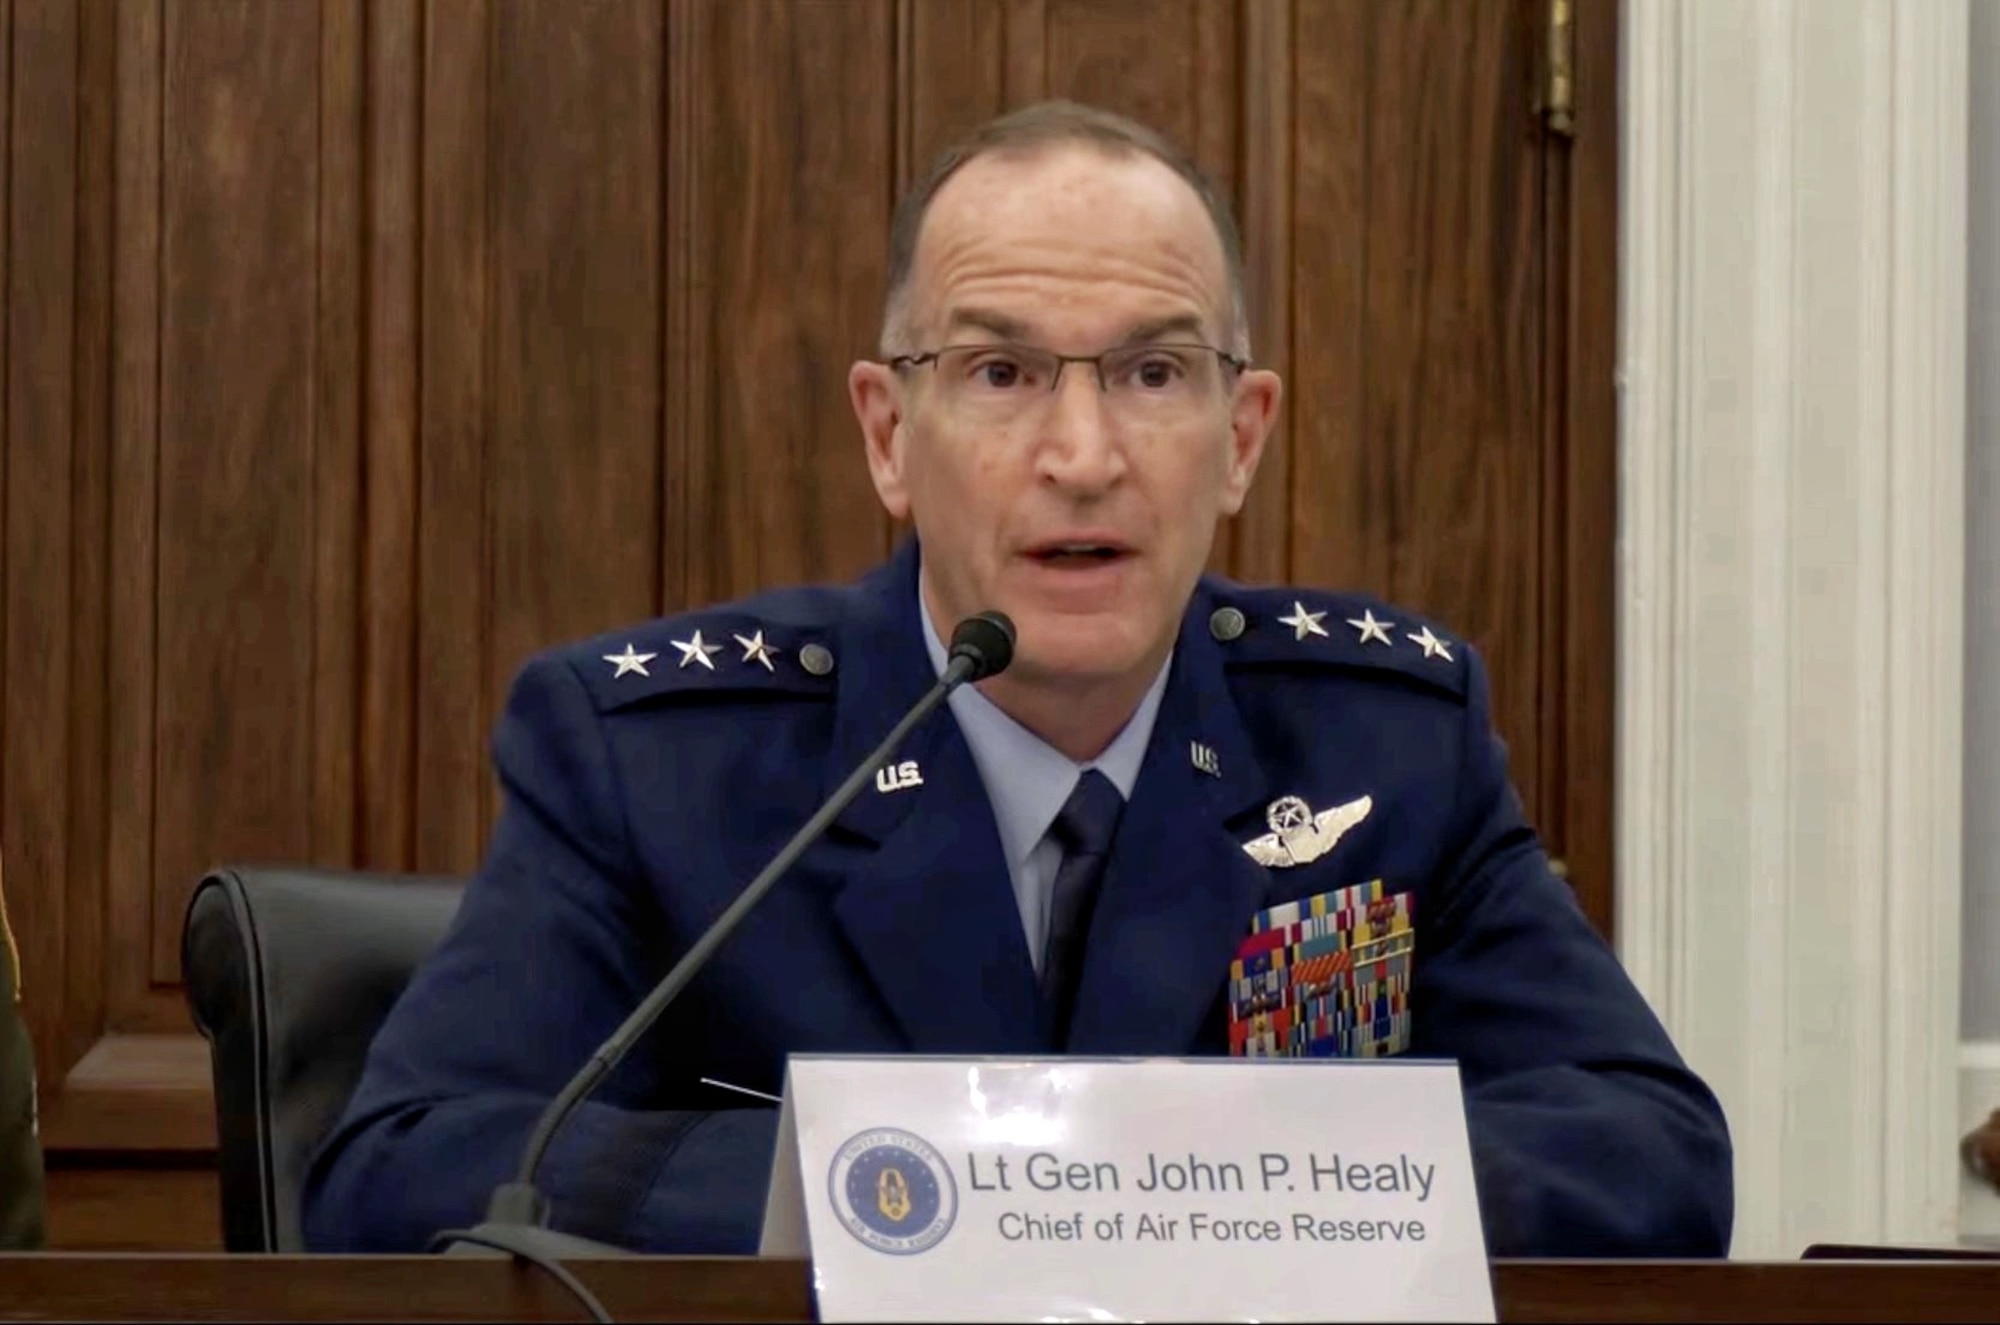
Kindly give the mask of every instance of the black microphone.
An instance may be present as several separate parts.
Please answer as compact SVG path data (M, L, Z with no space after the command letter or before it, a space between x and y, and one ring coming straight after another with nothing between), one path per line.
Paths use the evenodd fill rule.
M484 1222L474 1229L440 1232L431 1247L459 1244L510 1252L537 1263L566 1255L619 1255L620 1250L547 1228L548 1202L534 1183L543 1156L565 1119L622 1060L760 900L873 778L910 731L959 685L1001 674L1012 661L1015 639L1014 624L999 611L986 611L961 621L953 632L945 671L873 751L688 950L646 998L610 1036L542 1112L524 1150L515 1179L493 1191Z

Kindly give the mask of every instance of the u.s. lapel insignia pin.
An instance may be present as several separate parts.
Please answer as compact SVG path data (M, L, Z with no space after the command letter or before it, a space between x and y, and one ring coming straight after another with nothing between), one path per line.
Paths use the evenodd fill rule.
M1217 778L1222 776L1219 758L1214 748L1200 742L1191 742L1191 764L1199 771Z
M1267 808L1267 822L1272 832L1242 844L1245 851L1260 864L1273 868L1288 868L1311 863L1330 851L1345 833L1365 819L1372 809L1372 798L1366 795L1315 814L1304 800L1295 796L1282 796Z

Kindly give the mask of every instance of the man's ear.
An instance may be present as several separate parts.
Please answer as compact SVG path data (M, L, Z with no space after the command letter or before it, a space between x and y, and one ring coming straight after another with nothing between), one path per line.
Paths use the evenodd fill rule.
M1246 499L1260 462L1265 443L1275 422L1282 393L1282 383L1278 374L1270 370L1252 369L1242 373L1232 404L1228 467L1221 493L1222 516L1233 516L1239 513Z
M851 403L862 433L868 468L879 498L893 520L907 520L910 505L903 467L903 406L900 381L893 369L879 362L860 360L851 365L848 382Z

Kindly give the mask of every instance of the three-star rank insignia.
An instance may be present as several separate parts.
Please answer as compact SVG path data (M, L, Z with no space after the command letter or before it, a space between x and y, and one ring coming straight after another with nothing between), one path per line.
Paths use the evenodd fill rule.
M1289 629L1293 643L1303 643L1315 637L1331 640L1332 636L1324 623L1331 609L1311 610L1301 601L1293 598L1288 612L1275 617L1277 624ZM1344 618L1345 624L1356 631L1356 642L1363 646L1376 645L1394 650L1398 643L1396 621L1378 617L1372 607L1367 607L1359 616ZM1448 662L1456 661L1449 641L1437 635L1429 625L1423 625L1420 630L1404 632L1402 640L1421 649L1423 658ZM1239 630L1231 634L1216 636L1225 642L1236 638L1243 633Z
M768 691L829 697L835 693L834 660L835 620L775 623L750 613L721 608L633 627L631 636L607 634L581 651L581 675L600 712L631 709L668 695Z
M1296 796L1286 795L1272 802L1267 810L1267 823L1272 831L1242 844L1244 851L1260 864L1270 868L1288 868L1309 864L1328 853L1348 831L1366 819L1372 808L1372 797L1366 795L1315 814L1306 801Z
M1209 632L1220 649L1224 667L1233 672L1322 666L1351 672L1358 669L1392 671L1463 700L1477 664L1462 651L1461 642L1418 617L1365 595L1232 586L1206 605Z

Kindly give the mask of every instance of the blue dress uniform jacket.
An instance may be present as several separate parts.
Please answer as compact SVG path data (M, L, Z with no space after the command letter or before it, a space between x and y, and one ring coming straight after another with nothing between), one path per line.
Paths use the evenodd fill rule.
M1411 895L1416 934L1407 1053L1459 1061L1488 1244L1495 1255L1709 1255L1725 1253L1732 1221L1731 1151L1723 1115L1549 866L1510 785L1475 653L1405 614L1363 597L1252 588L1209 577L1191 600L1146 758L1121 822L1088 939L1068 1051L1111 1056L1227 1053L1227 972L1258 910L1374 880ZM348 1109L309 1169L303 1215L309 1245L323 1250L420 1251L436 1231L476 1222L547 1101L935 678L923 642L913 543L856 586L795 588L651 624L537 657L518 676L495 737L504 803L487 856L447 937L391 1012ZM541 1170L557 1228L646 1251L754 1253L777 1115L700 1082L702 1076L778 1094L788 1052L1044 1053L1054 1049L988 799L950 711L940 707L897 754L921 769L921 785L864 791L722 948L650 1035L560 1132ZM1274 869L1245 851L1286 795L1318 810L1370 797L1371 811L1311 864ZM1345 622L1392 621L1387 645ZM1326 633L1279 622L1298 603Z

